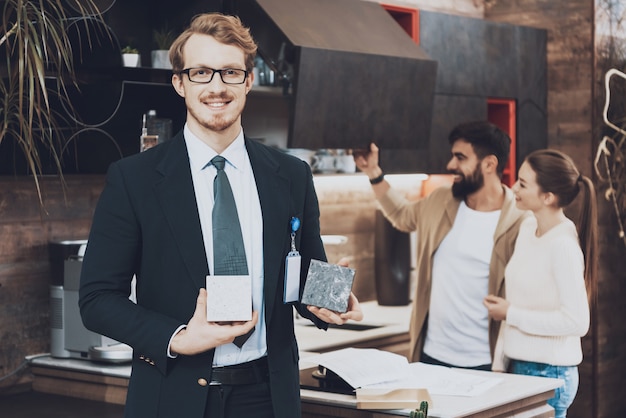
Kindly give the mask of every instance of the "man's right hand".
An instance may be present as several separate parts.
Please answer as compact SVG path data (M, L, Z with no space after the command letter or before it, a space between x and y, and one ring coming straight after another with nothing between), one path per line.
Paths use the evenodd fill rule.
M367 175L371 179L378 177L382 174L382 170L379 166L379 148L373 143L371 142L369 152L365 153L355 153L354 156L355 163L358 169Z
M170 352L175 355L194 355L204 352L221 345L233 342L236 337L245 334L253 328L254 328L258 320L258 311L253 311L251 320L229 324L219 324L212 322L208 322L206 318L206 302L207 296L206 289L202 288L199 292L195 311L186 328L178 332L172 339L170 346Z

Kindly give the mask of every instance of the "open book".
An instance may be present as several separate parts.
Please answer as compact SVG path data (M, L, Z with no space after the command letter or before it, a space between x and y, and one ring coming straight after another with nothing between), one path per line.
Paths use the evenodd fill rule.
M416 409L423 400L432 405L432 401L427 390L418 388L404 388L393 384L399 379L404 380L409 378L409 363L405 357L389 352L373 349L362 349L348 348L305 358L303 362L316 364L322 366L312 370L304 370L321 380L317 389L356 395L356 405L358 409ZM381 384L391 384L387 387L373 387ZM302 388L312 388L305 383ZM339 384L336 379L342 379Z

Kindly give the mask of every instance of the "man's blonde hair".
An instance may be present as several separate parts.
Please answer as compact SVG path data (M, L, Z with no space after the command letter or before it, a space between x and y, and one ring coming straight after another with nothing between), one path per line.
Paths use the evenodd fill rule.
M169 51L169 56L173 69L174 74L184 70L184 65L183 48L189 38L194 34L202 34L212 36L219 42L229 45L237 46L243 50L245 59L245 66L247 71L252 71L257 50L257 45L250 33L249 28L245 27L237 16L231 16L218 13L199 14L192 18L190 25L173 43Z

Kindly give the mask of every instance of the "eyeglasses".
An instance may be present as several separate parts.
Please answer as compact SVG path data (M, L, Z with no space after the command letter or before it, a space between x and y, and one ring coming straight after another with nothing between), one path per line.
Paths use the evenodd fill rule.
M202 67L200 68L190 68L180 71L179 74L187 74L188 78L191 82L198 83L207 84L211 82L216 72L219 73L221 79L224 84L240 84L244 83L248 75L248 71L240 69L227 68L218 70L209 68Z

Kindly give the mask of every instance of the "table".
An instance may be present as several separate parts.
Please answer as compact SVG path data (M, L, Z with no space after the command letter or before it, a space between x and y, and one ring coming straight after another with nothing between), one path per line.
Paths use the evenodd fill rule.
M483 395L472 397L461 397L432 395L433 404L429 410L429 417L438 418L485 417L547 418L554 416L554 411L545 402L553 396L554 389L561 385L561 380L554 379L506 374L498 374L504 381ZM48 356L30 358L31 367L34 376L33 387L35 391L120 404L124 404L130 371L130 365L101 365L82 360L66 359L55 359ZM328 417L359 418L377 418L408 417L411 410L388 410L372 411L356 409L356 398L353 396L301 389L303 418L324 418ZM489 372L461 370L465 373L481 373L494 374ZM305 362L303 367L310 367Z
M545 403L554 395L554 390L561 385L561 381L554 379L506 374L502 374L504 382L484 394L474 397L463 397L431 395L433 403L429 408L429 418L509 417L522 418L545 418L554 417L554 409ZM333 417L356 418L379 418L406 417L410 415L410 410L386 410L372 411L356 409L356 398L352 396L308 390L301 390L303 418L320 418ZM473 374L476 371L464 371ZM475 373L492 373L477 371Z

